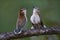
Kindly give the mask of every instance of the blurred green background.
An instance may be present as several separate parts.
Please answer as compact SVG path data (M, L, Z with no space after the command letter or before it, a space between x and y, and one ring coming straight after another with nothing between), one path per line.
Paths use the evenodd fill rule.
M31 27L31 23L30 23L30 17L32 15L32 8L33 8L33 6L37 6L40 7L40 12L41 12L42 19L45 25L47 25L47 26L55 26L55 25L60 25L60 0L0 0L0 34L1 32L10 32L10 31L13 31L15 29L15 26L16 26L17 15L18 16L18 10L19 10L19 8L24 7L27 8L27 17L28 17L28 22L26 26L27 29ZM50 36L49 35L44 35L45 36L41 35L41 36L34 36L35 37L23 38L18 40L52 40L55 39L55 40L60 40L59 38L60 38L60 35L58 36L58 35L56 36L57 39L55 39L55 36L53 34L54 38L53 37L52 38L50 38L51 35ZM50 39L49 39L50 38Z

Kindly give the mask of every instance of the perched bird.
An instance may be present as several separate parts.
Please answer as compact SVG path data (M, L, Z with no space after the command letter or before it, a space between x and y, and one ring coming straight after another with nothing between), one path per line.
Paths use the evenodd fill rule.
M25 25L27 21L26 12L27 10L25 8L21 8L19 11L19 12L16 25L16 29L14 31L15 34L18 34L22 32L23 28Z
M33 13L30 19L31 22L33 26L32 25L31 29L38 29L46 27L43 23L40 15L40 11L38 7L34 7L33 9Z

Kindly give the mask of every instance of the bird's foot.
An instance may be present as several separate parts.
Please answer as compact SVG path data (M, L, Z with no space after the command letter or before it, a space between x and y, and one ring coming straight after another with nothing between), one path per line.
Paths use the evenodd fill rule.
M33 25L31 28L32 29L34 29Z
M14 30L14 33L17 34L21 34L22 32L22 30Z

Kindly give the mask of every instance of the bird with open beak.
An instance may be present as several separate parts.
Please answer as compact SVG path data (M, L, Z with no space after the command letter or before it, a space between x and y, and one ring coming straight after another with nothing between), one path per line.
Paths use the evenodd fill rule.
M16 25L16 29L14 31L15 35L16 34L22 33L23 29L23 28L25 25L27 21L26 12L27 10L25 8L21 8L19 11L19 12Z
M45 24L44 26L41 18L40 11L38 7L34 7L33 9L33 13L30 19L31 22L33 26L32 25L31 29L40 29L46 27Z

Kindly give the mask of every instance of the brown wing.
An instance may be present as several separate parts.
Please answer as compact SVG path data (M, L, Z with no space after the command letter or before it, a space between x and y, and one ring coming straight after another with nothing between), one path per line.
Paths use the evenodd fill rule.
M26 23L26 18L24 17L20 17L17 19L16 28L19 29L23 28Z

